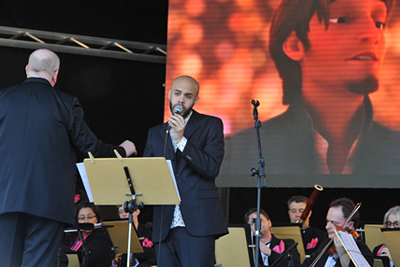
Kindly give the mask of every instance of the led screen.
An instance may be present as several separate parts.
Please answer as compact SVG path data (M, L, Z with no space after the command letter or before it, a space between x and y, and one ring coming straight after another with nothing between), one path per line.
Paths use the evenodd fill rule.
M250 176L250 168L258 169L259 155L252 100L258 100L260 104L257 109L262 126L259 130L262 156L264 160L267 185L279 187L307 187L316 183L334 187L398 187L397 181L400 176L400 95L398 87L400 80L400 19L397 5L377 0L352 0L320 1L320 6L308 0L290 1L282 6L278 0L185 0L169 0L165 112L164 119L170 117L168 92L175 77L185 74L194 77L200 84L199 100L194 108L199 112L219 117L223 120L226 145L224 162L216 185L229 187L256 186L256 179ZM275 15L277 9L281 10L280 16Z

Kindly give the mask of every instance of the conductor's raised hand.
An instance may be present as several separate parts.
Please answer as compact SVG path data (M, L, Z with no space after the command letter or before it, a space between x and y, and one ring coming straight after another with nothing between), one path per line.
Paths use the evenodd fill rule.
M137 153L136 147L134 143L128 140L126 140L118 146L123 147L126 153L126 157L127 157L133 154L134 155L138 154Z

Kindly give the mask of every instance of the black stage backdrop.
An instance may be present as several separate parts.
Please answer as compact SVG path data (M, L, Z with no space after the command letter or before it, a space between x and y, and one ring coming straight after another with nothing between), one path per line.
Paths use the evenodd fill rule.
M164 99L165 65L158 64L90 57L59 53L61 65L57 88L78 97L85 110L85 120L98 137L107 142L117 144L126 139L134 141L141 156L143 152L149 128L163 121L164 111ZM1 2L0 7L0 25L21 28L75 34L161 44L166 44L167 27L168 1L122 1L118 2L92 1L70 1L64 2L50 1L30 2L18 0ZM397 198L399 194L399 189L348 189L344 183L341 188L326 188L320 195L314 209L310 224L323 229L328 205L335 198L346 196L357 202L362 202L361 217L363 221L381 222L384 214L388 208L400 203ZM312 192L312 185L308 188L291 188L289 183L287 188L262 188L261 205L269 214L273 222L281 223L288 221L286 202L292 195L300 194L309 197ZM31 50L0 47L0 88L23 82L25 78L24 68ZM224 205L227 218L229 223L243 223L243 216L248 208L256 206L257 194L256 188L222 188ZM102 207L105 219L117 219L116 207ZM141 221L151 220L152 207L148 207L142 212ZM249 185L254 186L256 178L249 176Z

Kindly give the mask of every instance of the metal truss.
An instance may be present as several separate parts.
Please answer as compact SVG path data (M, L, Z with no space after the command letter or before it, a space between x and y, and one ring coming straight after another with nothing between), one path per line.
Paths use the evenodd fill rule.
M102 57L127 60L166 64L166 45L163 45L111 39L69 34L41 31L16 28L0 26L0 46L28 49L33 49L46 48L56 52Z

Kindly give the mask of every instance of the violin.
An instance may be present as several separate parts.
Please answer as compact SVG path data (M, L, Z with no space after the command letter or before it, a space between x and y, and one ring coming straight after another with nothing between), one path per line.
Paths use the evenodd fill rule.
M330 256L332 256L336 254L337 252L335 245L332 246L332 247L328 249L328 252ZM337 230L340 231L347 233L349 233L346 229L341 226L337 225L335 225ZM353 238L357 239L361 236L356 232L358 231L353 231L351 234Z

